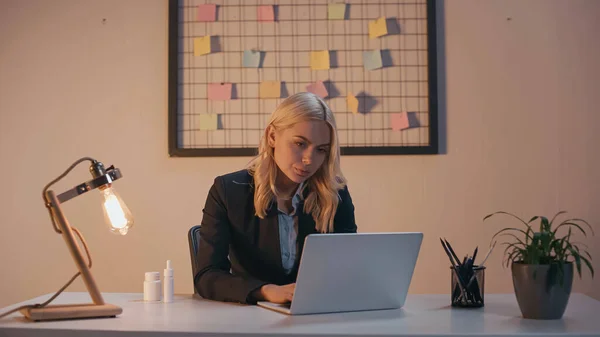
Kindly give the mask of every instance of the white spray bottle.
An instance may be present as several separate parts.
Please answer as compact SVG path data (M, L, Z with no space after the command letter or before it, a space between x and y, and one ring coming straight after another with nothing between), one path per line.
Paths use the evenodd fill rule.
M171 302L173 301L174 291L174 284L173 271L171 263L171 260L167 260L167 265L165 269L164 268L163 297L163 301L166 303Z

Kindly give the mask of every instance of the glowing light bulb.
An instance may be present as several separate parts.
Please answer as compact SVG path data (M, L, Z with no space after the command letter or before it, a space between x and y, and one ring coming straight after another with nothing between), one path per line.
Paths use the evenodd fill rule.
M104 198L103 208L104 218L110 229L114 234L126 235L128 231L134 224L133 217L127 206L120 197L114 190L112 187L107 187L101 190L101 192Z

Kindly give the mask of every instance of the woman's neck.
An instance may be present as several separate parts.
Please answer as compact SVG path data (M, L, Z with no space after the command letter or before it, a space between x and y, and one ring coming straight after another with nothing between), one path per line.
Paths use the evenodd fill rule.
M284 173L279 170L277 176L275 184L278 191L282 194L281 197L287 197L292 198L293 195L296 191L299 185L299 184L289 179Z

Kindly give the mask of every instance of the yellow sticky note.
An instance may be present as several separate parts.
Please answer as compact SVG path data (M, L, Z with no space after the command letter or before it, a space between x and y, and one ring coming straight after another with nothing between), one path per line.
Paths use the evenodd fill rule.
M330 57L328 49L323 51L312 51L310 55L310 61L311 69L316 70L326 70L330 68Z
M359 103L358 99L352 94L348 94L346 100L348 108L351 112L355 114L358 113L358 109Z
M277 81L263 81L260 85L259 92L260 98L280 98L281 96L281 82Z
M386 17L381 17L374 21L369 21L368 27L369 29L369 37L372 39L388 34L387 28Z
M344 20L345 18L346 4L344 3L330 3L332 4L328 4L328 19L331 20Z
M218 115L216 114L200 114L199 117L199 129L203 131L210 130L217 130L218 126Z
M194 56L198 56L207 54L211 53L211 36L206 36L202 37L198 37L194 39Z

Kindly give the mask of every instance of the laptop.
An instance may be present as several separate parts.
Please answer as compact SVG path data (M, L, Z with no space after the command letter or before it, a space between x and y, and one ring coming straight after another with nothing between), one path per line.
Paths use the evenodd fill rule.
M292 303L278 304L262 301L257 302L259 306L286 314L295 315L389 309L397 309L404 305L422 241L423 233L341 233L337 234L314 234L307 236L300 264Z

